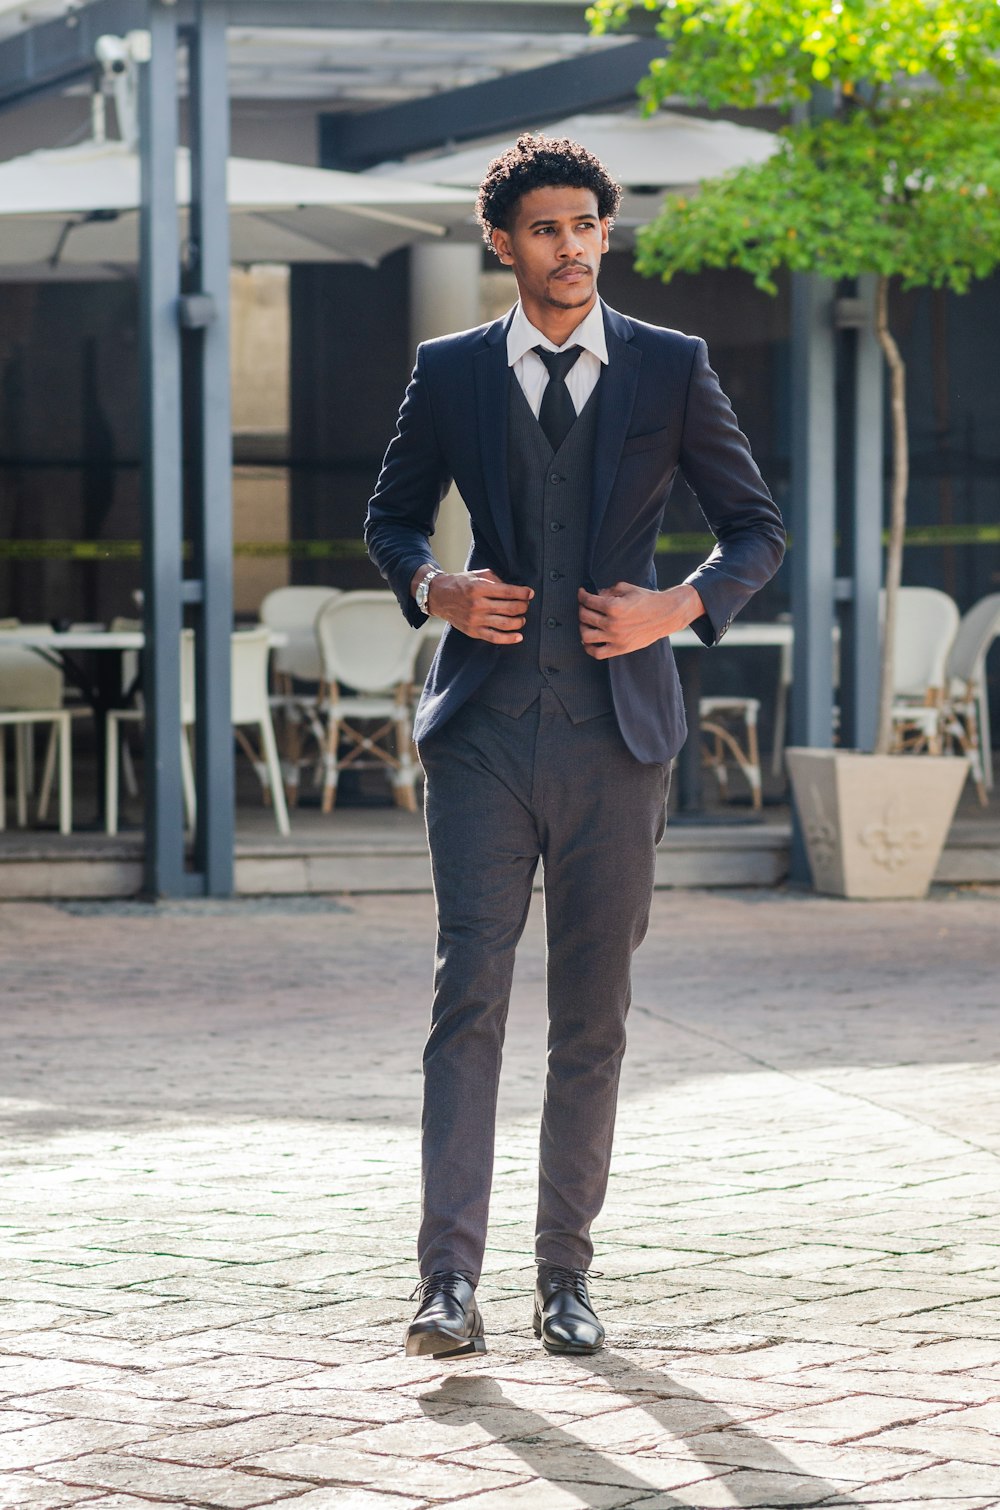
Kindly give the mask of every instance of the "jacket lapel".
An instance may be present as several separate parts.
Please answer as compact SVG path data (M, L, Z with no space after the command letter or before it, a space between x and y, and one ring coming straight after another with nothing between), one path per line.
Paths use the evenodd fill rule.
M633 330L629 321L602 302L609 361L599 387L588 548L588 571L591 565L601 526L617 473L622 449L628 431L635 399L642 354L632 343Z
M517 575L516 546L508 479L507 456L507 438L509 383L506 344L506 334L513 311L491 325L484 334L484 344L474 358L478 428L487 498L494 526L511 576Z

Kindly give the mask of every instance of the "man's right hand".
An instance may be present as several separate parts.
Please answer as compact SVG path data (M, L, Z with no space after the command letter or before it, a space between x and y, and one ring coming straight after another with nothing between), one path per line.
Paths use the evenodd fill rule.
M527 605L533 596L533 590L528 587L504 583L489 569L454 574L442 573L433 578L429 586L428 607L431 614L442 618L469 637L499 644L521 643Z

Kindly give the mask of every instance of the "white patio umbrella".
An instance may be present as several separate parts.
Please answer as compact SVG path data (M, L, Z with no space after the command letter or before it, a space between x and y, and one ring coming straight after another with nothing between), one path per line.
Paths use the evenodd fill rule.
M656 191L692 186L740 166L763 161L776 149L776 137L769 132L724 121L710 121L661 109L652 118L631 114L581 114L538 128L548 137L570 137L597 155L626 190L622 220L649 219L650 207L642 204L642 197ZM391 174L394 179L472 188L479 184L490 160L514 142L509 137L403 164L393 163L370 171L372 177Z
M372 264L404 245L441 236L470 218L472 199L469 191L420 182L404 182L270 161L229 158L228 193L232 262L240 264L259 262L359 262ZM71 271L84 264L94 272L123 270L137 262L140 185L139 157L121 141L87 142L71 148L39 151L0 164L0 270L31 265ZM178 203L186 206L190 197L190 155L185 148L177 153L176 176ZM187 213L182 211L182 236L187 234Z

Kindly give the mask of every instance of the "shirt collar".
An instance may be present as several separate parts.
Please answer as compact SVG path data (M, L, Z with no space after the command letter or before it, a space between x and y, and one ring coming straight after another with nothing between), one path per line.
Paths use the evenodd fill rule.
M595 355L602 364L608 365L608 355L602 305L599 299L593 308L571 334L563 348L557 347L531 324L518 301L507 334L507 352L508 366L512 366L537 345L542 345L546 350L554 351L578 345Z

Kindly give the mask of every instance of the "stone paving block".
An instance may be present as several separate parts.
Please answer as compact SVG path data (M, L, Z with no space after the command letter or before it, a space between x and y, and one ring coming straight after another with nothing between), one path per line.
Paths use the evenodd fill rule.
M733 1510L737 1507L752 1507L756 1510L776 1510L787 1505L792 1510L805 1510L811 1506L822 1506L823 1510L864 1505L865 1486L853 1482L834 1484L828 1481L794 1473L743 1471L738 1470L719 1477L676 1488L667 1496L655 1495L640 1502L642 1510L673 1510L679 1506L688 1506L695 1510Z
M431 1500L447 1500L472 1491L513 1486L526 1476L524 1472L509 1468L499 1470L485 1466L475 1472L451 1461L444 1465L439 1461L409 1458L402 1476L399 1462L391 1457L353 1451L349 1437L344 1443L308 1443L249 1456L240 1463L244 1469L291 1478L361 1486L391 1486L403 1476L408 1491Z
M189 1429L169 1435L154 1436L135 1445L134 1455L197 1465L224 1467L252 1455L309 1441L323 1442L360 1432L359 1423L326 1416L288 1415L274 1414L217 1427Z
M86 1486L95 1489L120 1490L151 1501L185 1505L191 1503L216 1510L246 1510L293 1497L313 1486L289 1477L268 1478L229 1470L132 1459L112 1454L94 1453L71 1462L42 1465L37 1472L43 1477L75 1487Z
M0 1435L0 1472L10 1469L24 1469L104 1448L119 1447L147 1435L146 1429L140 1426L96 1421L63 1419L28 1427Z
M997 1474L997 1487L1000 1487L1000 1407L987 1407L988 1414L959 1408L945 1417L937 1417L912 1426L901 1426L886 1430L869 1440L875 1445L888 1449L909 1448L954 1461L991 1465ZM965 1416L973 1416L975 1424L965 1425Z
M919 1506L921 1510L928 1504L955 1505L957 1510L965 1510L969 1501L977 1507L996 1503L998 1482L996 1467L980 1463L950 1460L907 1474L867 1485L864 1499L871 1504L908 1505Z
M124 1386L101 1391L81 1386L71 1389L49 1391L31 1397L31 1403L36 1409L64 1416L82 1416L88 1419L127 1423L148 1424L158 1427L209 1427L228 1424L239 1417L240 1413L211 1406L152 1398L133 1392Z
M419 1510L429 1502L424 1499L414 1499L407 1495L394 1492L383 1493L362 1488L333 1486L312 1490L290 1502L299 1510Z
M51 1416L42 1409L34 1411L21 1411L10 1409L0 1408L0 1433L19 1430L25 1427L42 1425L50 1423Z
M0 1490L2 1490L4 1510L42 1510L62 1510L66 1507L84 1502L93 1503L93 1490L81 1487L74 1489L66 1485L55 1484L37 1477L33 1474L5 1473L0 1481Z

